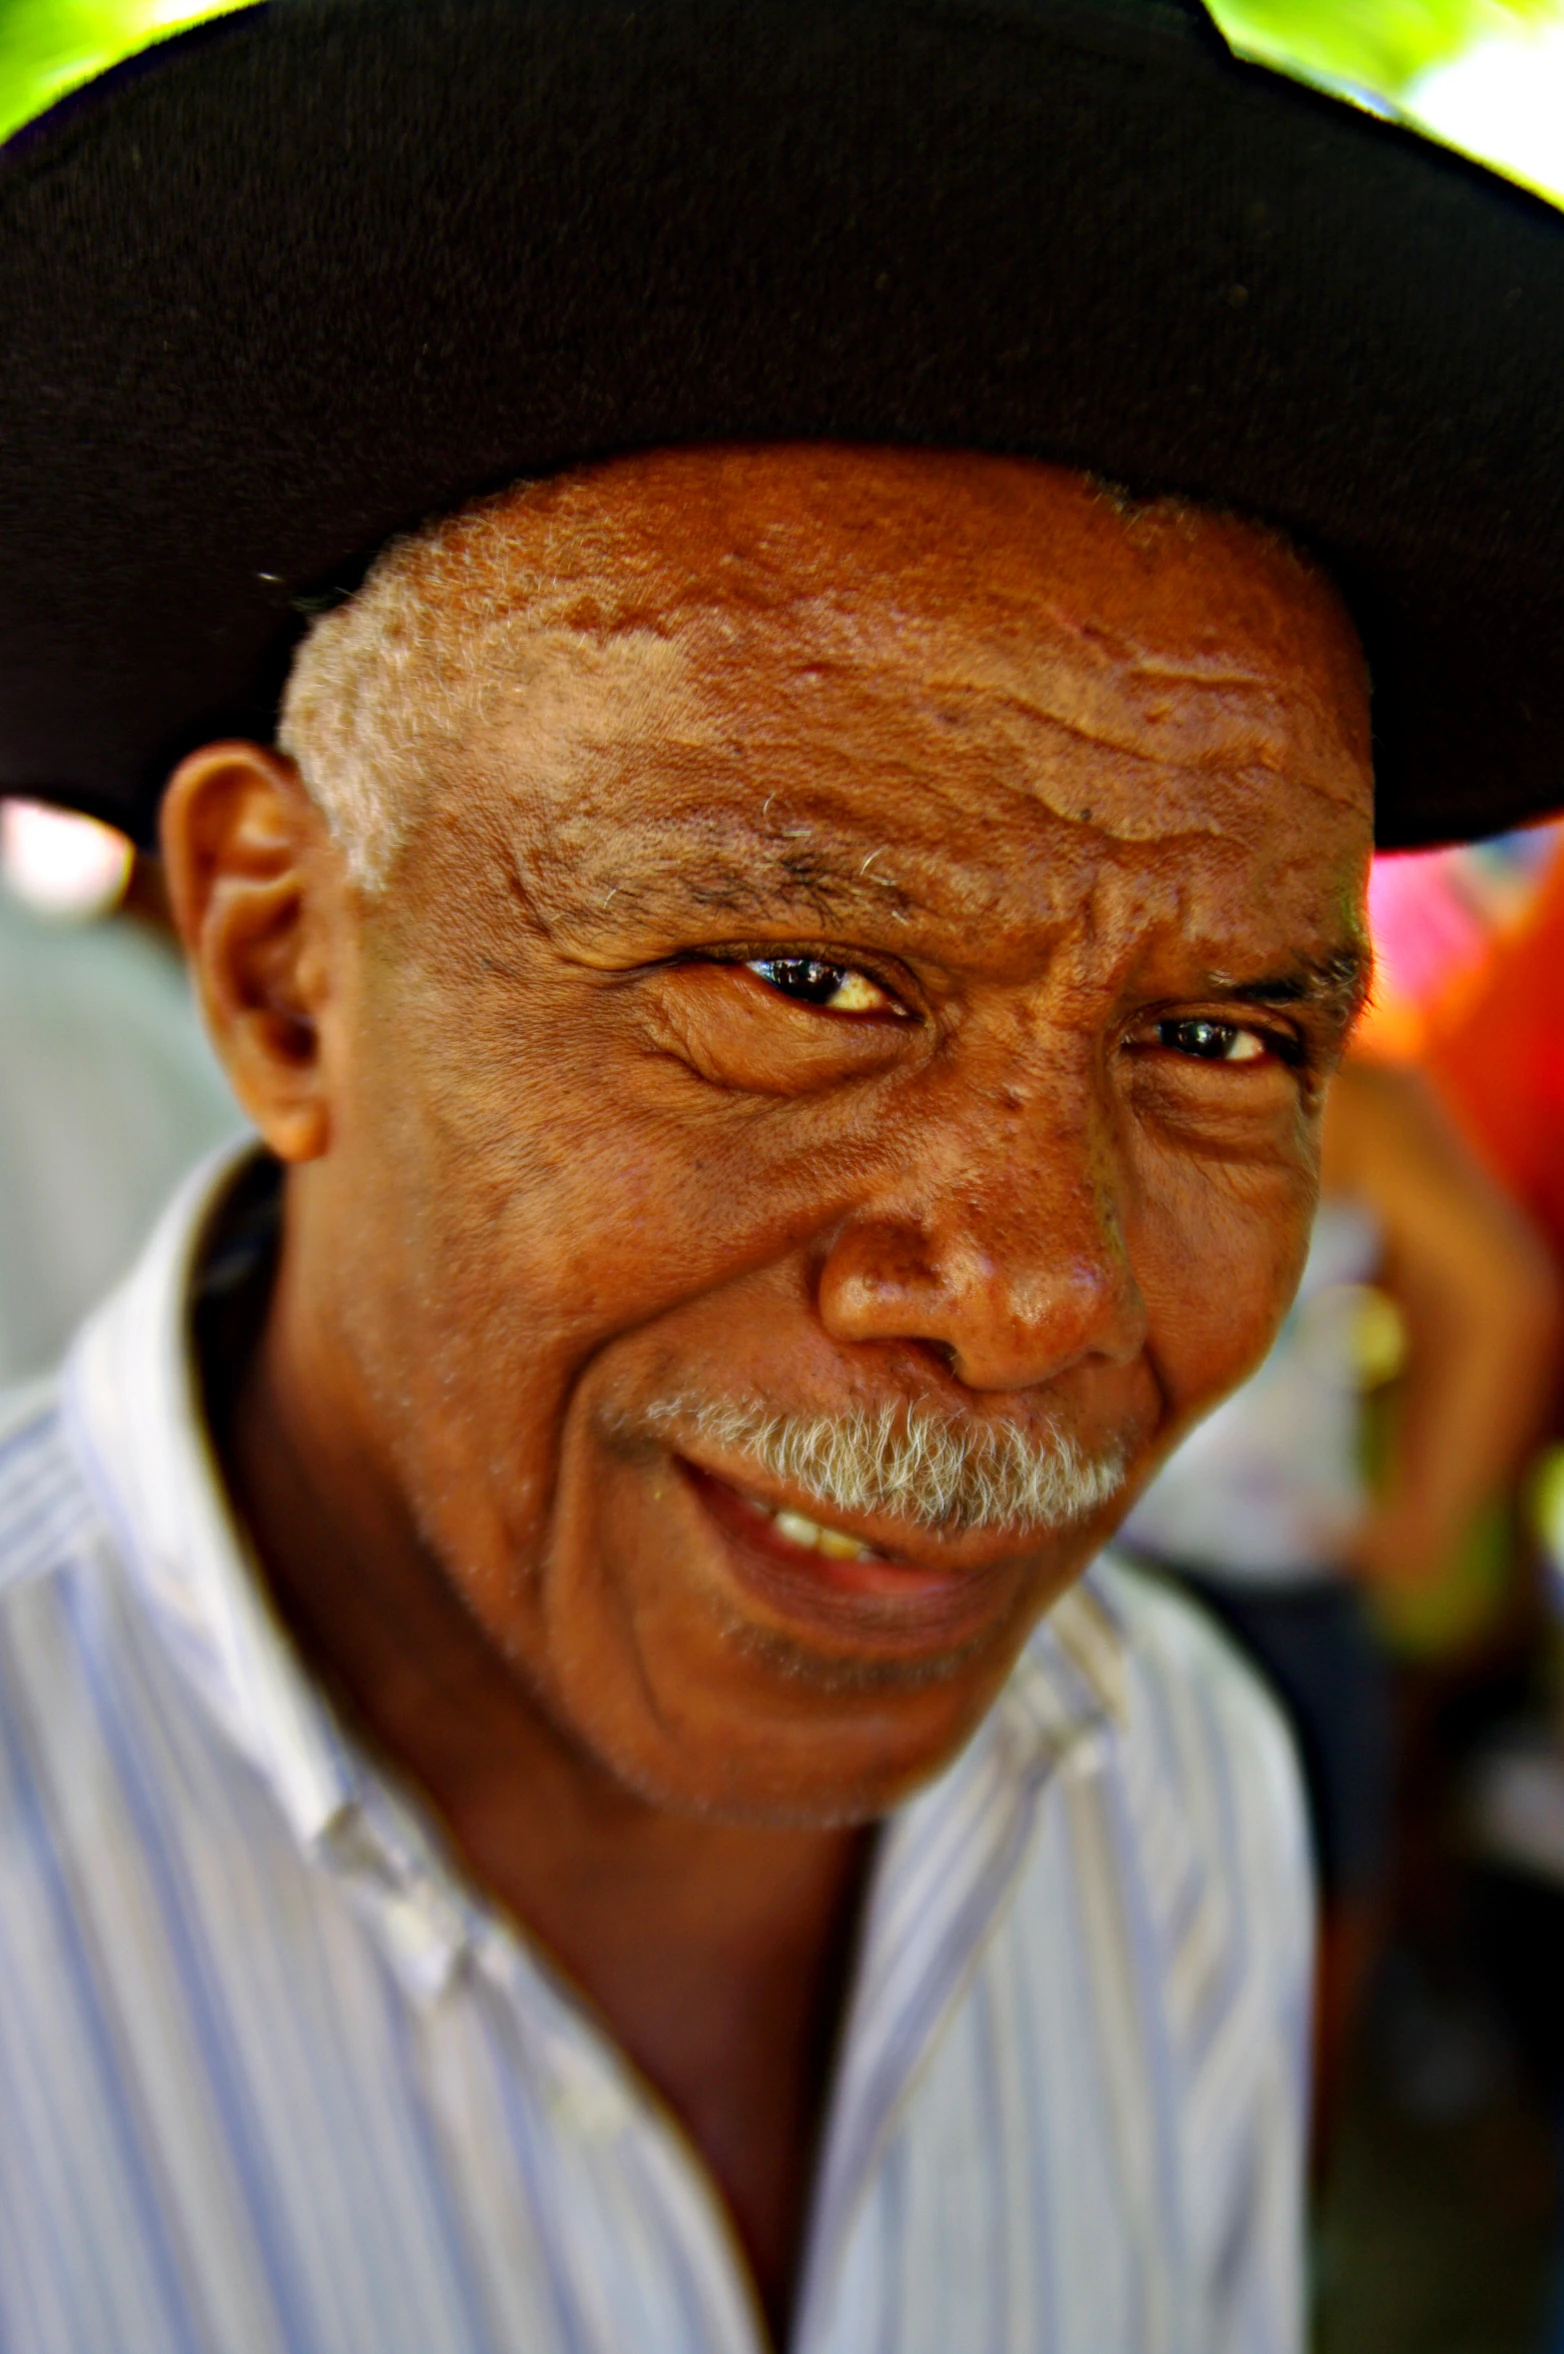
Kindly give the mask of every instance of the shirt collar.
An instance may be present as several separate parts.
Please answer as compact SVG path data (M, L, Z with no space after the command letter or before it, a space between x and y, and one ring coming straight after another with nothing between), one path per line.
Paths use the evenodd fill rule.
M192 1336L192 1293L203 1251L221 1203L253 1148L217 1154L196 1169L177 1193L130 1276L84 1326L67 1360L64 1388L66 1420L120 1544L129 1577L154 1626L230 1739L275 1791L297 1836L313 1842L353 1795L346 1748L328 1705L307 1678L275 1613L227 1499L204 1417Z
M1128 1641L1120 1609L1112 1593L1106 1557L1094 1562L1045 1614L1024 1649L996 1706L1022 1763L1055 1760L1090 1733L1106 1733L1125 1722L1129 1706Z
M193 1298L216 1219L254 1147L217 1154L196 1169L173 1200L133 1272L83 1328L66 1364L63 1407L78 1455L112 1530L140 1614L222 1735L270 1789L297 1843L340 1878L412 1993L431 1996L445 1986L480 1917L419 1813L369 1761L304 1665L272 1604L246 1536L232 1512L205 1421L193 1333Z
M216 1218L254 1147L217 1154L195 1170L170 1205L133 1273L84 1327L66 1365L65 1410L80 1456L120 1546L130 1583L156 1633L226 1737L271 1789L298 1842L368 1890L403 1971L425 1990L441 1986L483 1914L442 1861L426 1825L366 1759L305 1667L280 1620L229 1503L206 1424L193 1340L192 1297ZM1125 1633L1110 1593L1093 1569L1055 1604L1028 1642L989 1721L1022 1779L1124 1713Z

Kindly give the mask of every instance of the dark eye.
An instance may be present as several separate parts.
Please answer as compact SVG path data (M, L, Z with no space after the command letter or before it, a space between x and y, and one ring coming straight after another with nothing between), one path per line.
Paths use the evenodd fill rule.
M1175 1053L1202 1061L1233 1063L1262 1059L1270 1049L1269 1042L1256 1031L1245 1026L1201 1018L1166 1019L1156 1025L1157 1044Z
M806 956L788 955L749 960L745 967L780 994L796 1002L836 1013L901 1012L905 1011L884 988L861 970Z

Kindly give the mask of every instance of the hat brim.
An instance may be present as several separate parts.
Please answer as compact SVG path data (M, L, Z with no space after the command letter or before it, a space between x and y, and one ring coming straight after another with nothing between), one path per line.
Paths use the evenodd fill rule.
M1272 519L1325 558L1354 604L1374 670L1379 839L1394 846L1488 833L1564 803L1564 219L1527 194L1396 127L1231 58L1206 20L1167 0L289 0L167 43L30 128L0 156L0 788L75 803L147 837L170 763L210 734L266 728L301 616L393 532L504 481L605 452L677 442L824 436L1030 453Z

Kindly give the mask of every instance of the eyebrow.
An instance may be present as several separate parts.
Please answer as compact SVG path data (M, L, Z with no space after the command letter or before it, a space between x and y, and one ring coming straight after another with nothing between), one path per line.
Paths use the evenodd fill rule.
M904 910L911 903L891 879L875 873L876 851L857 862L810 842L811 829L801 828L795 841L773 837L761 859L741 859L722 847L709 850L698 868L663 868L643 878L628 878L609 894L627 911L664 920L691 913L781 918L794 909L806 910L823 924L842 920L855 905ZM1368 997L1373 973L1373 954L1365 940L1348 938L1331 951L1289 958L1284 968L1249 980L1212 968L1207 977L1212 993L1239 1005L1263 1007L1304 1006L1321 1012L1343 1035L1350 1030Z
M1367 998L1372 972L1372 954L1366 945L1352 942L1322 956L1296 959L1285 972L1244 981L1213 972L1211 979L1221 994L1237 1003L1265 1006L1309 1005L1324 1011L1343 1031L1350 1027Z
M857 865L809 845L802 829L797 842L770 842L763 857L741 859L724 850L707 850L698 866L663 869L643 877L630 876L614 890L628 908L650 916L686 913L768 916L799 908L826 921L846 907L905 903L903 893L889 878L876 876L873 851Z

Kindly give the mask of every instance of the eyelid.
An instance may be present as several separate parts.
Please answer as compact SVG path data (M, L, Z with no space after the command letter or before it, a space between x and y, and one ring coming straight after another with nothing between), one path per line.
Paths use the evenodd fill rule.
M690 951L672 962L718 965L743 968L764 962L781 962L789 959L808 960L866 978L886 994L899 1018L921 1019L928 1011L923 995L906 969L874 953L811 942L767 940L748 944L740 943Z
M1305 1029L1280 1022L1256 1008L1229 1003L1221 1005L1180 1005L1156 1008L1143 1013L1125 1035L1125 1045L1156 1044L1155 1031L1175 1024L1202 1023L1254 1036L1275 1059L1291 1070L1308 1074L1320 1061L1318 1048Z
M1304 1068L1312 1059L1310 1039L1305 1031L1262 1013L1243 1007L1219 1018L1224 1024L1257 1037L1266 1047L1291 1068Z

